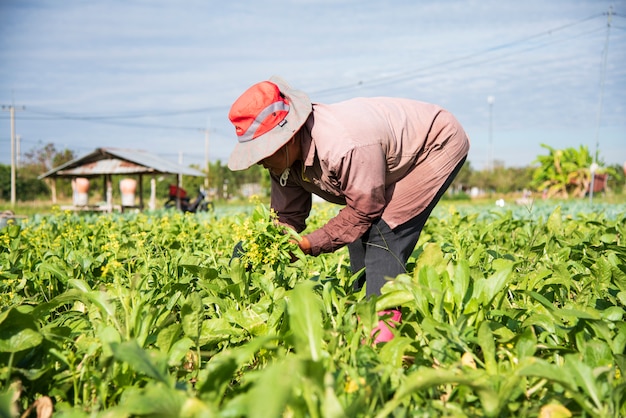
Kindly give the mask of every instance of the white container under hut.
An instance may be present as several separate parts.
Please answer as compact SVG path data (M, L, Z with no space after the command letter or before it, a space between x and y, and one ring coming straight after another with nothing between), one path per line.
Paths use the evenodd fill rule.
M88 195L90 184L87 178L80 177L72 178L73 202L73 206L88 206Z
M120 180L120 184L121 200L122 206L131 207L135 207L135 197L137 186L137 180L130 178L125 178Z

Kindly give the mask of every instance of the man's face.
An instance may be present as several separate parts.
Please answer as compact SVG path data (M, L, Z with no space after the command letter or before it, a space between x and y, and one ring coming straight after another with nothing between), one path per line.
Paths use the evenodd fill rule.
M290 143L288 143L273 154L260 161L258 164L269 170L273 174L278 176L282 174L286 168L291 167L293 160L288 149Z

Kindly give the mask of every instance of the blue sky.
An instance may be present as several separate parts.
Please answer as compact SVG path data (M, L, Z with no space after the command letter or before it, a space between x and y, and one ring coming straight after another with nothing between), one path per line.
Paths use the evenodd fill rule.
M226 162L235 142L234 130L226 117L231 103L250 85L278 73L294 86L308 92L314 101L331 103L358 96L399 96L437 103L451 110L465 126L473 143L469 158L474 168L486 168L491 141L494 159L513 167L531 164L538 155L548 152L539 145L545 143L556 148L588 146L592 153L598 140L601 160L612 165L626 162L626 0L528 0L523 2L504 0L292 0L288 1L138 0L0 0L0 104L16 106L16 133L20 136L22 153L52 142L58 149L69 148L81 156L98 147L117 147L149 150L174 161L182 155L184 164L202 164L205 157L205 130L209 139L209 159ZM10 149L9 111L0 112L0 163L9 164ZM602 74L609 6L613 10L604 78ZM486 98L495 97L491 112ZM489 136L490 113L494 122Z

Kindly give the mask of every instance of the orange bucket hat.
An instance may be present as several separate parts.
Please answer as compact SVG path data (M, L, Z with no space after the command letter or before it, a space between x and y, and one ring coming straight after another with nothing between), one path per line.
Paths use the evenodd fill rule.
M293 89L280 77L274 76L268 80L255 84L243 93L233 104L228 115L231 122L235 127L238 142L230 156L228 166L232 170L243 170L255 164L273 154L291 139L304 123L312 111L312 104L306 93Z

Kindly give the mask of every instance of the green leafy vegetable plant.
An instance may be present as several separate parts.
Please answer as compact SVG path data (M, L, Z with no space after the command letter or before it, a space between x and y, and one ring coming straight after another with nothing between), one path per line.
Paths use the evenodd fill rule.
M32 408L40 398L54 401L55 417L164 416L199 417L271 417L536 416L626 416L626 249L626 207L582 212L575 207L536 208L531 210L439 211L429 220L407 265L407 272L389 280L380 297L368 298L353 286L358 276L350 273L346 249L316 257L303 256L293 241L299 237L285 230L266 207L257 204L251 212L229 215L165 213L83 216L61 212L0 230L0 416L14 417ZM373 346L369 333L378 320L377 311L399 306L404 317L391 342ZM312 230L335 213L327 206L318 206L308 222ZM245 252L232 261L232 250L240 240Z

